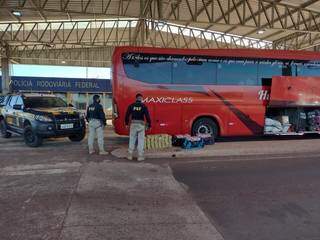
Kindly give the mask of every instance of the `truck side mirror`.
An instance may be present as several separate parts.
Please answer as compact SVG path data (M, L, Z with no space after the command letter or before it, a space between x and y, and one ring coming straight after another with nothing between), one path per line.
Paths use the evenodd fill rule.
M13 105L13 109L16 110L23 110L23 105L18 104L14 104L16 105Z

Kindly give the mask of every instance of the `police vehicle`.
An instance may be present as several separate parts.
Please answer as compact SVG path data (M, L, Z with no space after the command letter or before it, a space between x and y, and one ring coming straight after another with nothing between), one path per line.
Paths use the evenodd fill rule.
M85 128L86 128L84 115L68 104L60 98L53 95L37 94L14 94L1 97L0 106L0 124L1 136L5 138L10 138L13 132L14 133L22 135L26 144L31 147L37 147L41 145L44 138L59 137L67 137L72 141L76 142L81 141L85 138Z

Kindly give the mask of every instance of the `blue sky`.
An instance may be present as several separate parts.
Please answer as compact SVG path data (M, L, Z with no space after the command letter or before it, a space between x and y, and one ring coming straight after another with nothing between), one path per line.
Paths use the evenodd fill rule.
M11 71L11 76L22 76L45 77L53 77L76 78L89 78L106 79L110 79L110 68L83 67L65 66L41 65L14 64L10 65Z

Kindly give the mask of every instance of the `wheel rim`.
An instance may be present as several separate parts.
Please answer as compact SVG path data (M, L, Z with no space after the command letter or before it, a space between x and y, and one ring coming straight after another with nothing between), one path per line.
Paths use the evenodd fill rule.
M213 132L213 131L211 127L207 125L203 124L199 126L198 129L197 133L200 134L211 134L212 136Z
M35 138L32 132L32 131L29 130L25 132L25 138L27 142L33 142Z

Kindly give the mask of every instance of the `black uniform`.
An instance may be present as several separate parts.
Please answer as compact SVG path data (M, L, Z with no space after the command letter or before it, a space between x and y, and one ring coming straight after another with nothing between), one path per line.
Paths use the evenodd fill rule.
M150 129L151 125L151 121L149 113L147 107L142 103L138 101L136 101L136 102L130 105L127 110L125 118L125 124L128 125L129 123L130 117L130 115L132 120L138 120L143 121L146 119L148 125L147 125Z
M91 119L95 119L100 120L103 125L106 125L106 120L105 113L104 113L102 105L100 103L94 102L93 104L89 105L88 109L87 107L87 111L86 118L88 122Z

